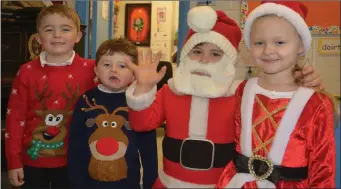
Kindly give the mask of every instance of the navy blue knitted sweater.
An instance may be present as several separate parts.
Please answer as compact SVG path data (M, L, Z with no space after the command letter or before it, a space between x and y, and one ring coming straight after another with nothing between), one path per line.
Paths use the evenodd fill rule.
M98 189L105 188L140 188L140 162L139 155L140 153L143 169L143 188L150 188L156 179L158 174L157 159L156 132L134 132L129 126L126 100L124 92L118 93L107 93L100 90L97 87L86 92L78 101L75 107L70 128L68 152L68 158L69 176L72 186L79 189L88 188Z

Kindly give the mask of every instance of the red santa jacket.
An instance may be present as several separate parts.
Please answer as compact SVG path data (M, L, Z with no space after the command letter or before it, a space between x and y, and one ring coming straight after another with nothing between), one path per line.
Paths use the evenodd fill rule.
M14 169L23 167L23 164L36 167L41 167L50 168L64 166L66 165L67 131L70 116L72 112L73 106L79 96L89 89L95 86L94 77L95 79L93 68L95 64L93 60L84 59L75 54L72 64L68 66L42 66L39 59L34 60L21 66L13 83L7 110L6 123L6 138L5 142L6 148L6 155L8 162L8 169Z
M165 137L163 143L163 171L160 172L159 177L160 181L168 188L175 187L214 187L224 167L233 156L234 152L235 127L234 122L235 100L234 96L210 99L186 95L180 95L175 93L168 85L164 85L162 89L158 91L155 97L156 87L154 91L136 98L132 96L134 85L127 90L127 103L132 108L129 112L130 122L132 128L137 131L148 131L156 128L166 121ZM193 163L201 168L191 168ZM211 159L206 157L211 155L216 156ZM215 152L212 155L212 144ZM209 165L213 158L213 166ZM200 167L201 162L207 164Z

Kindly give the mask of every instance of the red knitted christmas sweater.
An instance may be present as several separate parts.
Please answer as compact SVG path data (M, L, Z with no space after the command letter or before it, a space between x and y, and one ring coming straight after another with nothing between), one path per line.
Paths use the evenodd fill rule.
M36 167L52 168L64 166L67 164L68 129L74 104L80 96L86 91L94 87L97 82L93 69L95 64L94 60L84 59L75 54L72 64L67 66L50 66L46 65L42 66L39 59L34 60L21 66L13 83L8 105L6 120L6 135L5 133L6 156L9 170L23 167L25 165Z

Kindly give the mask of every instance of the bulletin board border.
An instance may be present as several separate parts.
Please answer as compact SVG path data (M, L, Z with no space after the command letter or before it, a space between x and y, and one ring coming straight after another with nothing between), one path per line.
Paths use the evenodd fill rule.
M340 35L341 27L339 26L331 26L327 27L315 26L309 26L309 29L312 35ZM243 29L244 29L245 22L246 16L248 12L248 1L246 0L242 0L241 7L241 11L240 28Z

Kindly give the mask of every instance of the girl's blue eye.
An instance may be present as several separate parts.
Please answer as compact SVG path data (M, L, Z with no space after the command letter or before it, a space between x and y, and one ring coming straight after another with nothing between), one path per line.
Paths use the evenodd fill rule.
M281 45L285 43L283 41L279 41L278 40L277 44Z
M126 65L122 64L118 65L121 67L119 68L126 68Z

